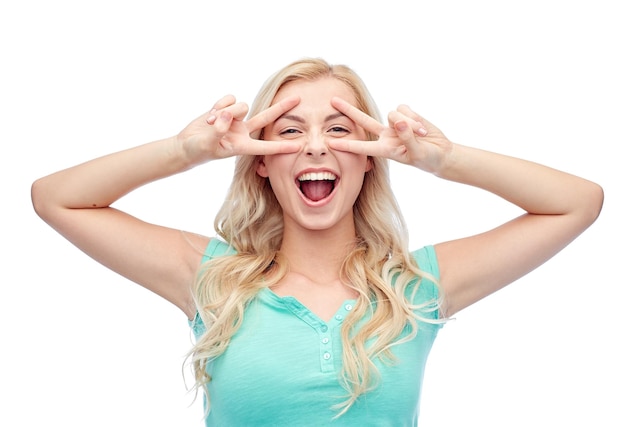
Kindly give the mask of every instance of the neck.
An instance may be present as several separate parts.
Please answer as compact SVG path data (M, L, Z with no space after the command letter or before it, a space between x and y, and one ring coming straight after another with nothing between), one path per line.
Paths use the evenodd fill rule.
M354 228L342 228L326 230L296 230L286 227L280 252L283 257L288 261L290 270L322 281L338 278L341 266L348 253L352 250L356 239Z

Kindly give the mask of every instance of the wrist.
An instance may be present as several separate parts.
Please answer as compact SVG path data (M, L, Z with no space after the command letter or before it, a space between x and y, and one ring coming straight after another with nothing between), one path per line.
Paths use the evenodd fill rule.
M464 156L463 151L465 147L455 143L448 141L445 147L441 149L438 160L433 162L433 167L431 171L432 174L440 178L450 180L455 173L455 171L458 167Z
M166 139L167 151L167 156L169 157L171 164L176 166L181 171L190 169L201 163L198 159L201 154L197 152L198 150L193 149L193 145L189 143L187 139L183 138L179 135L176 135Z

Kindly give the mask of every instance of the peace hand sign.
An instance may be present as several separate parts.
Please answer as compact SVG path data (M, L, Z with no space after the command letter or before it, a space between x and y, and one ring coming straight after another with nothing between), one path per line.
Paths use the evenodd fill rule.
M197 164L212 160L220 159L238 155L262 155L297 152L301 147L293 141L265 141L254 139L250 136L253 132L261 129L274 121L281 115L295 107L301 101L296 97L286 98L246 121L245 117L248 112L248 106L244 103L237 103L234 96L228 95L218 101L208 113L202 115L194 120L175 137L192 164Z
M440 130L413 111L407 105L402 105L388 114L388 126L384 125L338 97L334 97L331 101L332 105L351 119L357 124L378 137L376 141L363 141L343 139L334 139L328 142L332 149L377 157L382 157L417 167L425 171L436 173L441 167L452 148L452 144Z

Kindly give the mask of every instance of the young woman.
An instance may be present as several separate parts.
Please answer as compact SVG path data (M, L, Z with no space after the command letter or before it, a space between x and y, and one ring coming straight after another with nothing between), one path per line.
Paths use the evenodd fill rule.
M363 82L346 66L331 66L321 59L302 59L286 66L267 81L248 113L248 106L227 95L175 136L95 159L37 180L31 190L35 210L52 227L100 263L169 300L187 315L198 340L190 353L198 388L205 391L208 426L290 425L417 425L420 390L425 361L439 328L448 317L523 276L556 254L595 221L602 207L603 189L590 181L531 162L465 146L449 141L439 129L404 105L389 113L384 124ZM527 213L480 234L409 251L406 228L390 187L387 159L410 165L448 180L479 187L519 206ZM218 237L211 238L150 224L110 206L135 188L211 161L237 155L232 185L215 222Z

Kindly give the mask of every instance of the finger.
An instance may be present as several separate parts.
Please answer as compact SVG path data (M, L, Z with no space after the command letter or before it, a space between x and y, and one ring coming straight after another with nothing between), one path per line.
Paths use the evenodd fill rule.
M250 133L263 128L277 120L282 115L294 108L300 101L299 97L294 96L286 98L264 110L248 120L247 122Z
M236 102L235 96L229 94L223 97L216 102L208 113L205 119L209 125L213 125L217 119L218 111L231 105Z
M234 95L228 94L223 97L217 101L214 105L212 109L215 110L220 110L236 103L236 99Z
M230 128L231 125L234 118L233 113L227 109L226 109L219 112L216 117L213 124L215 130L220 137L226 134Z
M246 103L240 102L229 106L221 110L212 109L209 113L209 116L205 119L209 125L214 125L218 118L223 112L227 111L232 115L234 119L240 120L244 119L248 112L248 107ZM230 121L230 117L228 120Z
M205 120L206 120L207 124L212 125L214 124L217 118L216 114L215 116L216 111L217 110L213 109L208 113L208 115Z
M404 104L398 105L397 111L410 118L414 121L415 126L411 126L418 135L425 136L427 133L426 120L415 112L408 106Z
M247 143L240 146L240 154L253 155L263 155L286 154L298 152L302 149L302 144L294 141L285 140L281 141L274 141L256 140L252 139Z
M390 127L392 127L400 140L406 147L410 144L415 141L415 132L410 123L414 121L404 116L398 117L399 113L393 114L395 112L391 112L389 116Z
M410 127L413 134L420 136L426 136L428 132L427 131L422 122L416 120L411 117L404 114L399 111L391 111L388 115L389 128L390 126L398 131L397 127L400 123L404 123L405 125Z
M328 142L329 147L334 150L376 157L386 157L387 155L385 146L378 141L366 141L343 139L330 139Z
M382 133L385 128L385 126L376 120L344 100L338 97L333 97L331 100L331 105L352 120L358 125L370 132L378 136Z
M223 109L223 111L227 111L231 113L235 119L239 120L243 120L247 114L248 112L248 106L247 104L243 102L239 102L231 105Z

